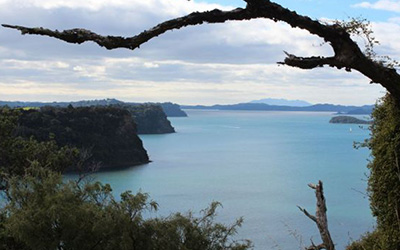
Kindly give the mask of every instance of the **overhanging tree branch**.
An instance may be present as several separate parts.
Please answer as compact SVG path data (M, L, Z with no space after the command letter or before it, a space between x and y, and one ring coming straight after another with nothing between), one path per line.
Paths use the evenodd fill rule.
M313 57L300 57L284 52L287 56L284 61L285 62L278 62L278 64L289 65L287 66L297 67L303 69L312 69L318 67L323 67L324 65L328 65L332 67L343 68L344 66L343 64L334 57L319 57L321 56Z
M283 64L304 69L311 69L328 65L339 69L344 68L348 71L352 69L359 71L366 76L371 79L371 82L379 83L389 91L393 97L400 101L400 75L393 69L373 60L364 54L356 43L351 38L349 33L340 24L324 24L308 17L300 15L268 0L245 0L247 4L246 8L239 8L229 11L222 11L217 9L203 12L194 12L188 15L161 23L158 25L137 35L131 37L109 36L103 36L88 30L82 29L76 29L61 31L42 28L30 28L22 26L3 24L3 27L20 30L22 34L32 34L50 36L71 43L75 43L79 44L88 41L92 41L103 47L108 49L125 48L132 50L139 48L140 45L170 30L183 28L187 26L198 25L205 23L223 23L227 21L236 21L260 18L270 19L274 21L282 21L294 27L306 30L310 33L318 36L328 43L332 48L334 52L333 56L324 58L319 56L305 58L292 55L288 55L283 62Z
M103 36L86 29L73 29L61 31L42 28L30 28L22 26L2 24L3 27L20 30L22 34L29 34L42 35L56 38L66 42L80 44L87 41L92 41L103 47L108 49L125 48L132 50L139 48L140 45L170 30L177 29L191 25L197 25L205 23L222 23L229 20L247 20L254 18L247 9L238 8L231 11L223 11L216 9L211 11L201 12L194 12L186 16L170 20L162 23L133 37L107 36Z

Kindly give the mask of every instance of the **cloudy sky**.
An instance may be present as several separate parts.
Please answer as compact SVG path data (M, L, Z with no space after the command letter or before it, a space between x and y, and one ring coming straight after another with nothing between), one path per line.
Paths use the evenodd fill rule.
M275 23L268 20L260 19L245 22L231 22L224 24L209 24L172 31L150 41L135 51L120 49L108 51L92 43L76 45L41 36L22 36L15 30L0 28L0 100L43 101L65 101L89 99L115 98L126 101L144 102L149 101L170 101L182 104L223 104L243 102L267 97L305 100L314 103L361 104L372 104L386 92L379 85L370 85L368 79L356 72L349 73L329 68L316 69L307 71L275 64L284 58L283 50L300 56L323 55L328 56L332 54L330 47L322 44L322 40L303 31L291 28L283 23ZM0 0L0 23L45 27L56 29L86 28L101 34L131 36L160 22L196 11L210 10L216 8L228 10L237 7L244 7L244 2L237 0L191 0ZM326 20L337 19L342 20L351 17L362 17L370 20L376 37L382 44L376 48L378 53L400 60L400 46L398 42L400 31L400 1L388 0L371 1L353 0L276 0L279 4L316 19Z

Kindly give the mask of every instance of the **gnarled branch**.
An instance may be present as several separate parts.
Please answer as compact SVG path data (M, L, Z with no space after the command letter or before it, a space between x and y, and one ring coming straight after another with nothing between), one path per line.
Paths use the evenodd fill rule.
M239 8L229 11L223 11L216 9L211 11L199 12L194 12L188 15L161 23L158 25L137 35L131 37L109 36L103 36L88 30L82 29L75 29L62 31L52 30L41 28L29 28L21 26L3 24L3 27L20 30L22 34L33 34L49 36L71 43L82 43L88 41L92 41L107 49L124 48L133 50L137 48L142 44L170 30L177 29L193 25L199 25L205 23L222 23L233 20L248 20L258 18L266 18L275 21L281 21L285 22L291 26L306 30L310 33L318 36L327 41L334 51L334 55L330 57L318 57L318 56L306 58L288 55L283 64L304 69L311 69L327 65L339 68L345 68L348 72L352 69L359 71L366 76L371 79L371 82L379 83L389 91L393 97L400 101L400 75L393 69L374 61L363 53L357 44L351 39L350 35L344 28L337 24L330 25L321 23L306 16L300 15L268 0L245 0L247 4L246 8Z
M309 184L309 187L315 190L316 197L317 201L316 212L315 216L310 214L304 209L298 206L298 207L305 215L316 223L320 233L321 239L323 243L316 246L312 241L312 245L305 249L310 250L318 250L323 249L330 250L334 250L335 248L333 241L332 241L328 227L327 214L326 215L327 210L326 203L323 191L323 185L322 181L319 181L318 184Z
M284 61L285 62L278 62L278 64L282 64L303 69L312 69L318 67L322 67L326 65L328 65L332 67L336 67L340 69L344 67L344 64L343 64L334 57L322 57L318 56L312 57L300 57L284 52L287 56Z
M231 11L223 11L216 9L211 11L201 12L194 12L186 16L170 20L162 23L133 37L107 36L103 36L86 29L73 29L61 31L42 28L30 28L22 26L2 24L3 27L20 30L22 34L27 34L42 35L56 38L66 42L80 44L87 41L92 41L103 47L108 49L125 48L132 50L138 48L141 44L145 43L151 39L160 35L170 30L179 29L186 26L203 24L204 22L211 23L222 23L228 20L246 20L254 18L246 9L238 8Z

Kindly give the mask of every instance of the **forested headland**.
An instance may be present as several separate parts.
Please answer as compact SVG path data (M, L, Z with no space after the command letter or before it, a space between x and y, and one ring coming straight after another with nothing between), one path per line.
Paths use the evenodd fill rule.
M88 151L91 156L90 160L96 162L100 162L102 167L110 168L131 166L149 162L149 158L137 133L137 127L130 112L126 109L109 106L75 107L60 108L47 106L37 109L19 110L18 126L15 130L15 136L19 136L26 139L33 138L40 142L54 140L59 147L69 146Z
M153 103L149 102L147 103L125 102L112 98L107 99L93 100L86 100L71 102L35 102L13 101L0 101L0 106L17 107L21 108L26 107L40 107L49 106L62 107L66 107L71 104L74 107L101 106L118 105L130 106L151 105L160 105L164 112L167 117L185 117L188 115L181 109L180 105L174 103L168 102L159 102Z

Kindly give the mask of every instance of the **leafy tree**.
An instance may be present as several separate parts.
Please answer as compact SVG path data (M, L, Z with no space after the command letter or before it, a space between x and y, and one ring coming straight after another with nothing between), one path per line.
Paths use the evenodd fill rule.
M175 131L167 117L161 105L155 104L145 103L147 104L136 104L138 105L130 104L122 104L116 105L127 109L131 113L137 126L137 130L138 134L154 134L171 133L175 132Z
M239 242L231 239L241 224L241 219L229 226L213 222L219 203L212 203L208 209L203 210L199 218L190 213L186 215L178 213L165 218L144 218L143 214L157 209L157 203L148 200L148 195L143 193L132 194L130 191L122 193L119 201L113 197L111 187L97 182L93 183L63 182L61 174L42 167L35 161L24 176L15 176L9 179L10 186L7 192L9 199L5 207L1 210L0 239L2 249L28 249L32 250L53 249L98 249L105 250L124 249L131 250L160 249L171 250L182 249L201 250L208 249L213 250L232 249L239 250L251 248L250 241Z
M28 167L34 162L38 162L39 164L55 171L62 171L73 165L77 164L79 160L79 152L76 148L66 147L58 147L54 140L52 140L45 142L39 142L33 139L34 138L25 139L16 135L16 130L18 126L18 120L21 113L20 109L0 108L0 189L4 189L7 188L7 178L15 175L23 175Z

